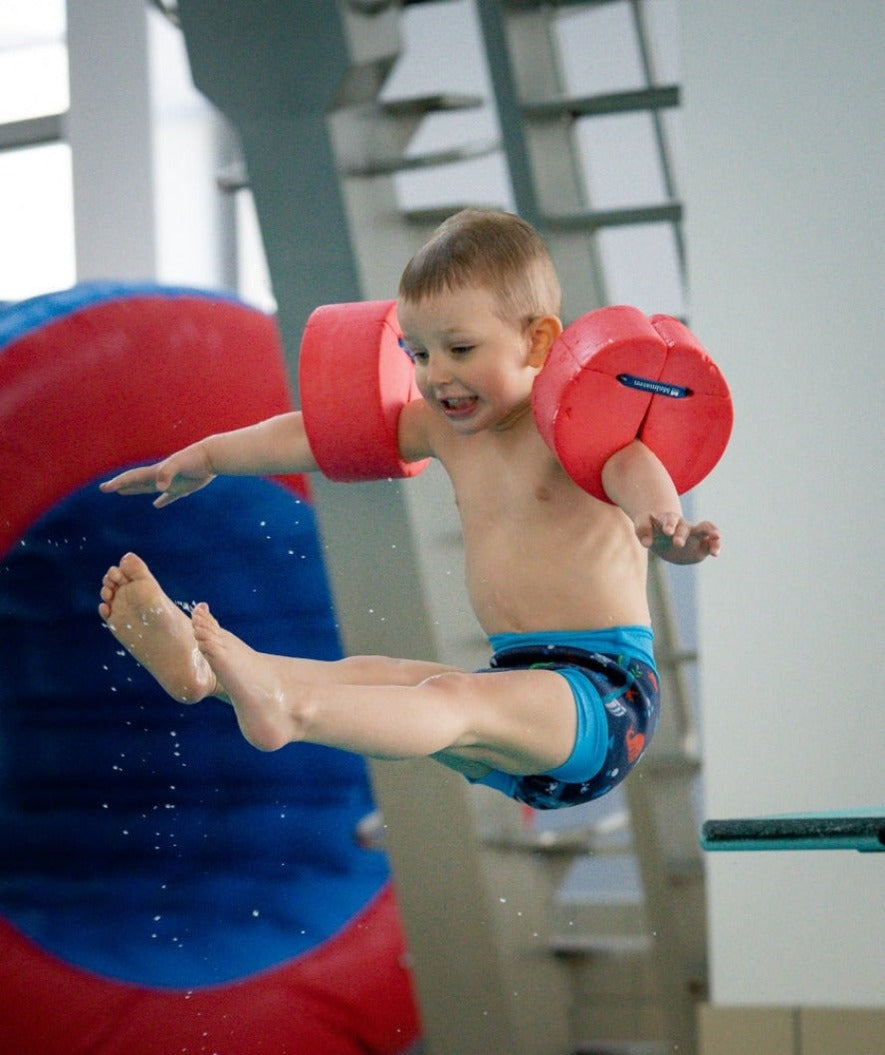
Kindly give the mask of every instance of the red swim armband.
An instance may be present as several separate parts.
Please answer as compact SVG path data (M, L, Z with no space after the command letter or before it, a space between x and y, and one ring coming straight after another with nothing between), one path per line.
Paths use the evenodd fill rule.
M361 481L418 475L429 461L406 462L400 457L397 431L400 412L405 404L419 397L412 364L398 344L400 333L395 300L324 305L315 309L307 320L300 348L299 381L302 410L308 441L322 473L334 481Z
M604 465L612 455L639 437L667 467L679 494L689 491L712 470L724 451L732 429L733 412L729 389L720 371L691 332L677 319L663 315L648 317L632 306L610 306L588 313L566 328L552 347L545 364L534 383L532 401L537 428L570 476L592 496L608 502L601 480Z

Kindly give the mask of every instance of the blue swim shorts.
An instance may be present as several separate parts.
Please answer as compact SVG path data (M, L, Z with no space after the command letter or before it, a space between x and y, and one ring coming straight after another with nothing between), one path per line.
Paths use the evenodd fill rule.
M597 799L619 784L635 766L651 739L657 724L659 705L659 686L653 652L653 634L647 626L627 626L595 631L564 631L493 635L489 640L494 651L489 670L518 669L553 669L567 679L575 697L577 712L577 735L572 755L560 766L545 774L517 776L494 770L470 782L489 786L536 809L552 809L575 805Z

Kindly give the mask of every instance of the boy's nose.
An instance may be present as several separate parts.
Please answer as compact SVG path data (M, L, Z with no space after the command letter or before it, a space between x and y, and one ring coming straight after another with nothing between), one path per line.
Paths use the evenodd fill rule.
M451 373L448 362L442 357L430 354L427 365L427 380L433 386L441 386L451 381Z

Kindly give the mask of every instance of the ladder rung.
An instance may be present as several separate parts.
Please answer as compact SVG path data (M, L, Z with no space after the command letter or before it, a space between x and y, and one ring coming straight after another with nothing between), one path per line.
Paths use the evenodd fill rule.
M673 669L687 663L696 663L699 657L696 650L682 650L669 653L665 652L662 656L657 657L657 663L659 668L668 669Z
M52 114L46 116L26 119L0 124L0 151L10 150L42 144L56 142L64 138L64 114Z
M615 2L620 2L620 0L503 0L503 6L514 9L530 9L542 7L572 7L577 6L589 8Z
M404 221L410 225L417 226L436 226L455 213L465 208L474 207L482 207L479 203L466 201L452 203L448 205L409 209L403 210L402 215ZM505 205L501 203L499 207L504 210Z
M533 118L554 118L564 116L575 118L641 111L648 111L679 106L679 85L667 85L657 87L578 97L563 96L523 103L522 109L525 116Z
M701 760L695 756L679 754L651 754L642 761L641 766L636 772L649 776L662 777L681 776L693 776L701 771Z
M668 875L673 886L683 887L704 881L705 875L702 861L700 857L691 859L687 858L671 861L667 866Z
M660 204L600 210L590 210L566 214L545 215L544 222L550 229L562 231L577 230L595 231L600 229L620 226L667 222L674 223L681 221L683 208L680 202L667 202Z

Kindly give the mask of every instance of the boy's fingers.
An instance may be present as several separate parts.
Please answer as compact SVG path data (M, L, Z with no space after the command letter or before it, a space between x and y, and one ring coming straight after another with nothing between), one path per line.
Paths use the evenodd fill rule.
M669 538L674 545L680 546L684 544L687 536L687 532L685 523L677 514L671 513L667 513L654 521L657 532Z
M637 538L644 547L650 548L654 542L655 532L655 524L651 518L642 518L635 523L635 530Z
M104 493L115 493L134 494L149 493L156 490L155 475L152 470L137 469L124 472L107 481L102 482L99 486Z
M102 491L109 493L119 490L126 482L126 477L130 474L126 473L122 473L108 480L101 482L99 486Z

